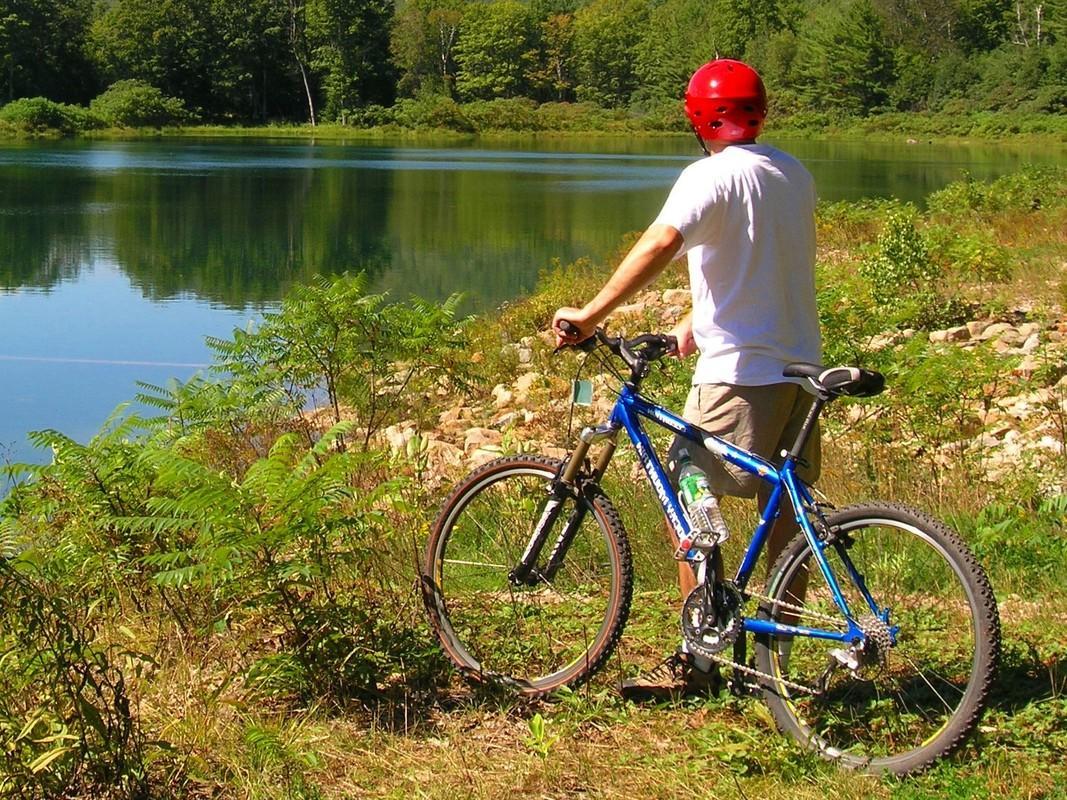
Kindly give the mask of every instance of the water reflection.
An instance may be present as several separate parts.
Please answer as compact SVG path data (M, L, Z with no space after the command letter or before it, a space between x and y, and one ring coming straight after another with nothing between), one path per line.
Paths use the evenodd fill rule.
M325 145L261 142L157 142L20 145L0 148L0 287L50 289L103 259L115 264L147 299L191 298L235 309L277 301L291 283L348 269L368 270L377 288L436 297L463 290L472 309L492 305L530 288L539 270L553 260L611 252L623 232L642 227L653 216L675 176L694 156L692 144L685 139L579 142L588 152L565 152L566 142L526 142L497 149ZM892 195L920 202L927 193L968 172L981 179L1009 171L1027 162L1058 160L1059 153L1037 154L1003 148L945 147L792 141L783 144L806 162L815 174L822 198L834 199Z

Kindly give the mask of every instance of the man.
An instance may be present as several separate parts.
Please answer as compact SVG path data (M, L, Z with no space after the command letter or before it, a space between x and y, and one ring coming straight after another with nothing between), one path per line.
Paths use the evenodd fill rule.
M673 328L681 358L700 350L684 417L705 429L772 460L793 443L812 400L799 385L782 378L783 367L794 361L819 362L820 344L814 285L814 182L801 163L778 149L757 143L768 105L762 80L753 69L740 61L719 58L699 68L688 83L685 112L707 156L683 170L661 211L598 294L582 308L567 307L557 310L552 325L559 343L572 344L587 338L612 310L651 281L682 253L687 257L693 310ZM622 685L627 696L664 696L716 687L717 675L709 661L685 653L683 648L649 673ZM707 473L714 493L752 497L759 488L761 508L766 501L766 485L710 456L700 448L688 447L694 461ZM768 568L798 528L787 512L778 519L768 543ZM808 468L801 476L812 482L818 474L819 441L813 436L804 455ZM694 575L684 561L678 571L683 600L695 586ZM567 335L560 322L569 321L580 332ZM677 440L671 449L672 463L680 445Z

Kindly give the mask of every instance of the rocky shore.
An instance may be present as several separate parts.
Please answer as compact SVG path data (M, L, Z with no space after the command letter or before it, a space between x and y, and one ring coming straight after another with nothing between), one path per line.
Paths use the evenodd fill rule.
M933 346L971 351L983 347L1003 361L1006 380L998 380L971 409L977 424L970 441L944 443L937 458L947 467L964 451L978 455L989 480L999 480L1011 471L1025 467L1039 470L1045 484L1066 488L1064 441L1067 436L1067 318L1062 316L1046 322L1031 320L1026 311L1016 310L999 318L971 320L965 324L927 333L910 330L887 332L873 337L866 348L873 353L886 348L901 348L915 336L926 336ZM396 453L425 458L427 480L442 483L503 454L522 451L564 456L570 407L570 375L550 361L550 336L546 333L501 344L516 370L477 401L457 400L439 416L435 426L421 428L410 419L383 430L381 441ZM689 292L683 289L645 292L613 314L607 325L631 334L649 330L667 330L689 306ZM591 417L604 419L614 402L610 380L597 375ZM845 416L852 421L881 412L876 403L850 403Z

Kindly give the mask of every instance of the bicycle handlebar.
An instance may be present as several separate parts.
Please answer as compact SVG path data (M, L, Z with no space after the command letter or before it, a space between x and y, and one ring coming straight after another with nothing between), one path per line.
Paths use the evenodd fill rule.
M638 381L646 376L650 363L677 352L678 348L677 337L666 334L643 334L628 340L621 337L610 337L598 326L591 336L580 342L560 345L557 349L574 348L589 352L601 344L624 361L633 373L633 379ZM563 332L572 335L577 335L580 331L574 324L566 320L560 320L560 327Z

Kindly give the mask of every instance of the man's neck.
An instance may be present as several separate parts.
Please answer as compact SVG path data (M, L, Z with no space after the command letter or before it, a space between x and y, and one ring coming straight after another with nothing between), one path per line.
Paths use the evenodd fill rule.
M755 139L747 139L749 140L735 141L709 140L704 140L705 147L711 156L722 151L731 146L738 145L749 145L757 143Z

